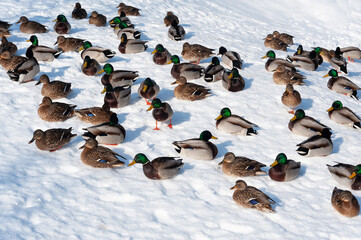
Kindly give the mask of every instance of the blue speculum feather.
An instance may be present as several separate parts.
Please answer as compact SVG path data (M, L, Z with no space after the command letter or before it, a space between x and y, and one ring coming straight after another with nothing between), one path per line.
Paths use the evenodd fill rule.
M99 161L98 159L98 162L107 163L107 161L105 160L100 159Z
M258 201L254 199L253 199L249 201L252 205L254 205L258 204Z

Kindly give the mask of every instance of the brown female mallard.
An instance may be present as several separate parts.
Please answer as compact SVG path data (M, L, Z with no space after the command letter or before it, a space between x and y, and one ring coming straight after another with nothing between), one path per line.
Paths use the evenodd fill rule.
M45 121L51 122L60 121L64 121L74 116L74 108L77 106L75 105L58 102L52 102L52 100L48 97L43 97L42 102L39 106L38 110L38 114L41 119Z
M109 121L110 117L113 113L110 109L109 103L105 102L102 107L94 107L86 108L75 110L75 115L82 121L93 124L101 124L101 123Z
M235 177L242 177L251 176L262 175L266 173L265 171L261 170L261 168L267 166L255 160L250 159L246 157L236 157L234 153L230 152L227 152L224 156L223 160L217 165L222 165L222 170L224 174Z
M185 77L181 77L171 84L174 85L172 84L177 84L179 85L175 87L174 91L174 95L177 99L193 101L203 99L211 95L210 89L200 85L192 83L187 83L187 81Z
M45 74L44 74L40 76L39 80L35 85L43 84L43 86L41 90L41 94L45 97L49 97L53 100L57 99L64 98L72 91L71 88L71 83L68 83L60 81L50 81L49 77Z
M40 129L35 130L33 134L33 138L29 141L29 145L30 144L35 141L35 143L38 149L52 152L55 151L70 142L70 140L74 138L78 134L73 134L71 133L72 129L71 127L67 129L58 128L54 129L49 129L45 131L43 131Z
M50 30L47 30L46 26L34 21L29 21L27 17L23 16L21 16L19 21L16 23L21 23L19 28L21 32L29 34L41 33L45 33L49 31Z
M184 59L193 62L197 64L202 60L210 57L216 54L212 51L214 51L214 49L211 49L199 44L190 44L187 42L186 41L183 45L182 53L181 54L183 58Z
M335 210L339 212L341 214L347 217L354 217L358 215L360 210L360 206L357 199L355 197L350 191L339 189L336 186L332 192L331 203Z

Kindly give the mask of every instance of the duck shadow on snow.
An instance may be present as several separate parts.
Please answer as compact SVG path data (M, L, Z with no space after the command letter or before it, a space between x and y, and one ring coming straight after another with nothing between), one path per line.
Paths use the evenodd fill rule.
M253 65L255 64L252 63L246 63L242 64L242 70L243 70L252 66Z
M312 108L313 104L313 99L307 98L303 98L302 101L301 106L303 110L307 110L311 108Z
M186 112L175 111L173 116L172 119L172 125L175 126L179 125L184 122L186 122L190 120L190 115L191 117L190 113Z
M185 39L184 37L185 41L187 39L193 38L191 37L195 36L195 33L193 32L186 32Z
M243 90L242 91L250 88L254 79L253 78L249 78L249 79L244 78L245 82L245 86Z
M338 153L340 149L340 145L341 146L343 142L343 138L341 137L339 137L337 138L333 140L332 139L333 145L333 149L332 153Z
M77 88L72 88L72 90L66 98L68 99L72 99L76 98L81 91L81 89Z
M136 139L136 138L140 136L141 132L143 132L146 128L147 130L147 126L143 126L135 129L130 130L126 130L126 135L125 142L131 142Z
M157 98L159 98L162 102L167 101L168 101L174 98L174 94L173 90L162 88L157 96ZM170 83L169 84L171 87Z
M301 166L300 170L299 175L296 179L300 177L302 177L306 174L307 168L304 164L303 166L301 161Z
M225 141L221 143L217 144L216 140L215 140L211 142L216 145L216 146L218 150L218 152L217 157L221 157L223 160L224 155L229 151L225 148L234 144L231 143L233 142L229 140L227 141Z

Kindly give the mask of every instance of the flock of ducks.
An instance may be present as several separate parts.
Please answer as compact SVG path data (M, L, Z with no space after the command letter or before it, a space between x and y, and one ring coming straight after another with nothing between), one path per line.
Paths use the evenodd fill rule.
M89 41L60 35L55 42L57 49L39 45L38 33L45 33L49 31L45 26L22 16L18 22L20 31L31 35L28 41L32 43L26 51L26 57L16 55L17 47L6 39L10 34L10 24L0 21L0 32L2 36L2 42L0 46L0 64L7 72L10 79L21 83L31 81L40 71L39 62L52 62L63 52L79 51L83 62L81 69L85 75L93 76L105 73L101 78L105 94L103 106L77 109L75 105L53 101L66 97L71 91L71 83L59 81L51 81L47 75L41 75L36 85L43 84L41 91L43 98L37 112L41 119L49 122L64 121L74 116L93 125L84 129L85 133L81 136L86 140L80 157L84 164L98 168L112 168L124 166L124 162L117 157L125 158L108 148L100 145L118 145L126 139L126 130L118 122L117 114L111 111L111 108L120 108L129 104L132 84L139 76L137 71L116 70L107 61L116 55L115 51L92 45ZM292 109L293 116L288 125L290 132L308 138L299 144L297 151L302 157L325 156L332 153L331 129L308 115L301 108L294 111L302 102L301 96L294 86L305 85L304 76L295 69L314 71L324 62L329 62L333 68L325 77L331 77L328 83L328 88L338 93L357 99L357 92L360 88L348 78L338 75L340 71L347 73L347 63L345 59L361 59L361 50L354 47L339 48L332 50L318 47L308 53L300 44L294 56L289 56L285 59L276 58L275 50L287 51L288 46L293 44L293 36L275 31L265 38L264 45L272 49L262 58L268 58L265 67L267 71L273 72L273 79L276 84L287 85L281 100L283 104ZM243 61L238 53L221 46L218 51L219 59L213 49L201 45L184 42L181 54L182 58L191 62L181 63L179 56L173 55L161 44L156 45L153 53L153 62L158 65L173 64L170 74L175 80L172 84L177 84L174 90L174 96L179 99L189 101L201 100L211 95L211 88L189 82L202 77L208 83L222 81L222 86L229 92L243 91L246 82L241 75ZM148 47L145 41L140 40L141 32L137 31L127 16L140 16L140 9L120 3L118 15L109 21L109 25L120 40L118 51L123 54L133 54L145 51ZM209 140L216 139L209 130L205 130L196 138L174 141L175 150L183 157L204 160L212 160L218 155L218 147ZM138 163L142 164L144 175L151 179L167 179L176 176L184 165L182 159L171 157L159 157L150 161L144 153L138 153L128 166ZM172 128L173 111L171 106L157 97L161 89L154 80L147 78L139 86L138 93L146 102L156 122L155 130L159 130L158 122L169 122L168 127ZM241 206L265 212L274 212L272 206L275 202L267 194L239 179L232 188L234 201ZM260 168L267 166L257 161L228 152L220 163L224 174L235 177L257 176L268 174ZM257 135L257 125L231 112L230 108L224 107L215 121L217 130L236 135L248 136ZM34 141L39 150L54 151L69 143L76 135L71 133L72 128L65 129L57 128L44 131L39 129L34 132L29 144ZM272 180L281 182L290 181L298 177L301 167L301 163L287 158L286 154L280 152L277 156L268 173ZM353 190L361 190L361 165L353 165L338 163L333 166L328 165L328 169L337 182ZM359 204L351 192L335 188L332 194L332 206L343 215L350 217L358 215ZM328 112L330 119L340 124L360 129L360 118L350 109L337 100L332 105ZM183 40L186 33L177 16L168 11L163 21L168 28L168 37L175 41ZM59 34L68 34L71 30L71 26L64 15L57 16L53 30ZM89 18L89 23L98 26L105 26L107 22L106 17L94 11ZM71 16L75 19L87 18L87 11L77 2ZM198 62L213 57L207 69L199 65ZM106 63L103 67L98 63Z

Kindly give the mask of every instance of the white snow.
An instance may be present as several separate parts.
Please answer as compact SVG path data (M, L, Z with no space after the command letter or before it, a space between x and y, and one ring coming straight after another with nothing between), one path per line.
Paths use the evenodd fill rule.
M109 26L101 27L89 25L87 19L75 20L70 17L76 1L22 0L1 0L1 20L16 23L22 15L47 25L51 32L37 35L40 45L53 46L58 35L51 29L58 14L64 14L72 26L69 36L89 40L95 46L106 47L116 51L117 55L109 61L117 69L138 70L140 77L132 88L131 104L121 109L114 109L127 132L125 142L111 149L127 158L129 163L138 152L144 153L151 159L161 156L178 156L172 145L172 141L196 137L204 130L208 130L219 139L211 141L220 149L217 158L211 161L200 161L184 157L185 166L174 179L154 181L144 177L141 164L115 169L94 169L83 164L80 159L83 127L90 126L75 117L64 122L49 123L39 119L37 109L42 97L40 93L41 86L35 86L34 82L23 84L10 81L6 71L0 69L0 109L2 132L0 136L0 223L0 239L254 239L360 239L360 216L350 219L341 215L332 208L330 200L334 186L345 189L333 180L325 165L337 161L352 164L360 163L360 132L340 125L330 120L326 111L336 99L361 116L360 102L327 89L327 78L323 78L331 66L326 62L314 72L300 71L307 76L306 86L295 86L303 98L301 106L307 114L332 128L334 147L333 153L326 157L305 158L296 154L296 145L306 138L290 133L287 126L291 116L280 100L285 87L273 84L272 73L265 71L263 57L268 50L263 44L263 37L276 30L294 35L296 44L291 47L288 53L275 51L277 56L283 58L294 52L300 43L307 50L317 46L334 49L338 46L360 46L361 26L361 6L358 1L325 0L315 1L251 1L229 0L218 1L168 0L137 0L124 3L141 8L141 17L129 17L142 34L141 39L148 40L149 49L144 53L123 55L118 52L119 41ZM221 46L240 53L246 67L240 72L246 82L245 90L237 93L227 92L219 81L208 85L202 78L193 82L211 87L213 95L205 100L193 102L181 101L173 97L173 80L170 74L171 65L159 66L153 63L151 54L156 44L161 43L173 54L181 55L182 45L186 41L217 49ZM245 156L270 165L278 153L283 152L291 159L302 162L301 176L290 182L282 183L272 181L268 175L243 178L248 184L261 189L277 202L274 215L238 207L232 199L233 191L229 190L238 178L226 176L217 165L229 150L240 156ZM47 74L51 80L60 80L72 83L73 91L68 98L57 101L75 104L80 108L103 105L103 97L100 76L90 77L83 74L80 69L82 61L78 53L64 53L52 63L40 63L41 74ZM137 93L139 85L147 76L154 80L162 87L158 98L169 103L174 111L172 130L162 123L159 131L153 131L155 123L150 112L146 112L147 106ZM78 136L62 149L52 153L38 150L34 144L27 144L35 129L64 128L72 127ZM260 126L257 136L248 137L236 136L217 131L214 120L225 105L233 112ZM173 11L179 18L187 33L185 41L175 42L168 39L163 19L167 11ZM80 2L89 14L95 9L109 20L117 14L118 1L91 0ZM19 24L11 27L13 36L8 38L19 47L18 54L24 55L29 43L25 42L30 36L19 31ZM360 61L348 65L350 79L361 86ZM200 63L204 68L211 62L208 58ZM351 191L360 202L361 192Z

